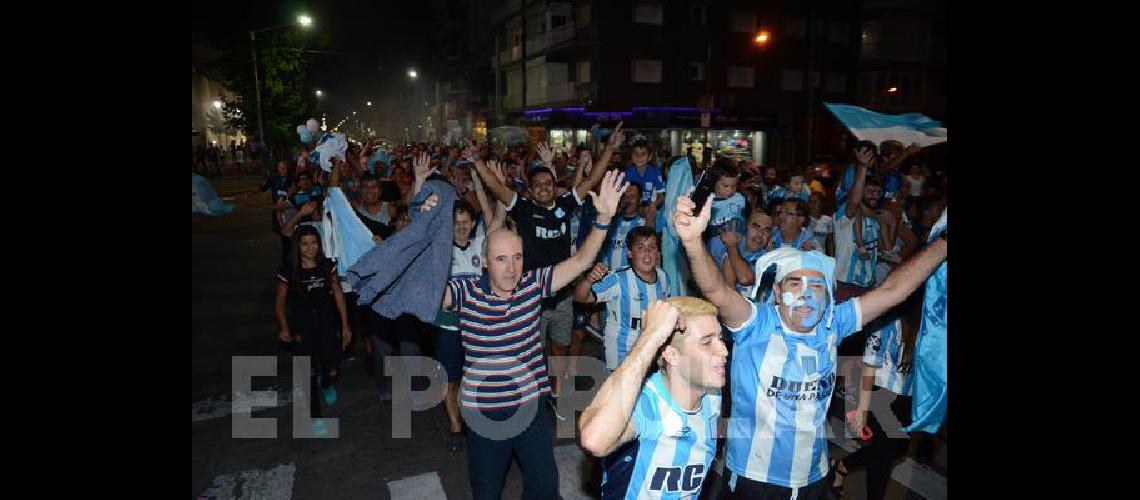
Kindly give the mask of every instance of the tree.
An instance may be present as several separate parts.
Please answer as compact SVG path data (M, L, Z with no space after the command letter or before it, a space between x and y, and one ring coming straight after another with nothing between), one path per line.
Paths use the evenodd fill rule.
M294 128L313 116L316 108L314 98L308 90L308 73L312 61L306 50L304 34L292 28L260 33L257 37L257 52L258 74L261 86L261 111L266 143L276 158L287 157L291 149L300 144ZM215 62L214 67L234 94L233 98L223 98L222 118L226 127L244 131L245 135L255 141L259 139L257 117L257 100L252 71L251 54L247 40L244 46L236 40L231 42L225 54Z

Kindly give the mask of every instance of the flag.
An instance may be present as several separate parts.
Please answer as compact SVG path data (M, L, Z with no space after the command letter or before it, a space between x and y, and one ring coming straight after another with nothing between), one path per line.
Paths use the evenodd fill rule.
M918 113L910 113L894 115L878 113L858 106L839 104L823 103L853 135L860 140L867 140L879 144L887 140L897 140L905 145L915 143L923 147L929 146L947 141L947 130L940 122Z
M937 432L945 418L947 407L947 289L946 284L947 264L944 260L926 281L920 328L913 363L913 377L912 424L904 430L908 432L917 430L933 434ZM944 208L942 215L931 231L928 242L932 241L946 230L947 214Z
M212 186L204 177L192 173L192 214L209 215L223 215L232 211L232 205L221 200Z
M665 200L663 207L665 223L662 233L662 266L666 273L670 296L687 296L687 283L691 274L686 254L675 232L673 225L673 218L678 197L682 195L687 195L694 182L690 165L687 157L681 156L669 168Z

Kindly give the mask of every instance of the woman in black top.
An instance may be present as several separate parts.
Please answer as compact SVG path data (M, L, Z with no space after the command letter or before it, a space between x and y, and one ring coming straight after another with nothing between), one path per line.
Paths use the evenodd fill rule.
M312 389L318 387L327 407L335 404L337 397L334 385L339 375L340 352L352 337L347 319L345 302L333 261L324 256L319 232L313 226L301 225L293 232L291 253L288 260L278 273L276 316L281 329L279 339L283 342L292 342L296 353L310 356L312 378L310 408L314 433L319 435L327 433L327 426L321 418L318 391ZM338 321L343 337L337 341Z

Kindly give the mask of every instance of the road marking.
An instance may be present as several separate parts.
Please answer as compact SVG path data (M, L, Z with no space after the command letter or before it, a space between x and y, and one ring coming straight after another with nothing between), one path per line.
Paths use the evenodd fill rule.
M197 497L198 500L245 500L262 499L289 500L292 496L292 491L296 467L295 462L276 466L267 470L256 469L221 475L215 478L211 487Z
M240 392L213 397L192 404L192 422L196 422L228 416L233 412L234 401L254 407L254 411L260 411L273 408L290 405L294 399L301 394L299 389L291 393L276 387L271 387L253 392ZM271 404L263 397L256 394L262 391L277 391L276 401Z
M392 500L414 500L443 499L447 498L437 473L434 471L390 482L388 486Z
M947 480L940 474L907 457L892 470L891 478L921 496L929 500L946 500ZM849 453L856 451L859 447L855 442L846 436L845 425L842 420L833 417L829 419L831 425L826 430L829 441L842 448Z

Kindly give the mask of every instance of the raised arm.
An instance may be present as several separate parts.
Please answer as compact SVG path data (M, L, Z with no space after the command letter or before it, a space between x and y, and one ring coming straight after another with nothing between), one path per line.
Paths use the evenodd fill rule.
M862 200L866 177L867 170L874 155L869 148L862 147L856 150L856 156L857 166L852 187L847 196L845 211L846 216L851 218L855 217Z
M665 301L654 301L645 312L643 332L638 338L630 353L605 381L579 420L582 447L594 455L600 457L608 455L625 443L637 437L637 429L632 417L647 371L654 362L661 347L678 328L684 328L683 322L679 323L680 311Z
M693 276L702 294L718 308L721 320L729 327L736 328L742 325L750 316L752 309L751 304L729 284L725 283L702 239L701 234L705 229L711 216L711 202L706 202L699 215L693 216L694 202L687 196L679 196L674 216L674 228L688 255Z
M624 122L619 122L613 133L610 137L598 163L594 165L588 178L584 181L573 188L576 192L576 195L583 193L592 191L603 178L607 169L614 150L624 142L624 133L621 129ZM577 198L583 198L581 195Z
M938 238L912 258L907 260L891 272L883 284L859 297L859 306L863 324L867 324L907 298L947 257L947 244L944 236Z
M552 289L558 290L567 285L584 272L593 264L606 236L611 222L622 194L629 185L624 182L624 174L607 171L598 190L599 194L593 192L589 193L598 212L593 229L576 253L569 258L556 265L553 270Z
M609 269L604 264L596 263L587 276L579 282L575 290L574 301L584 304L592 304L596 302L596 296L592 290L592 286L603 278L604 278Z
M482 160L475 160L476 171L495 197L505 205L511 206L515 199L516 194L511 188L507 186L505 176L502 172L502 165L496 161L483 162Z

